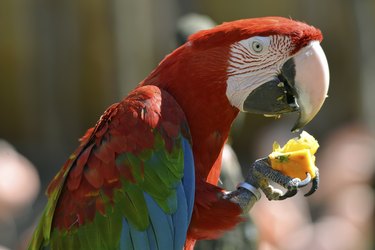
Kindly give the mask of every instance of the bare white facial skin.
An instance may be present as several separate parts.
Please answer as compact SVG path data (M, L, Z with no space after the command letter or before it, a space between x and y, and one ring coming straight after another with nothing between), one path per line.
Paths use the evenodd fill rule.
M230 49L229 66L227 70L228 74L226 95L232 105L243 111L243 104L248 95L255 89L264 83L275 79L280 72L283 65L289 58L289 52L293 49L290 38L285 36L278 36L274 35L272 36L264 37L258 36L245 39L232 45Z
M258 36L242 40L232 45L230 49L229 65L227 71L228 77L226 94L231 104L244 112L243 104L251 92L261 85L265 83L276 79L281 72L282 67L285 62L293 56L295 67L295 76L293 88L295 88L296 93L295 97L299 107L300 116L298 121L295 126L295 129L301 128L314 118L322 106L327 95L329 84L329 72L327 59L320 45L319 41L312 41L291 57L290 53L294 48L289 37L273 35L274 36L262 37Z

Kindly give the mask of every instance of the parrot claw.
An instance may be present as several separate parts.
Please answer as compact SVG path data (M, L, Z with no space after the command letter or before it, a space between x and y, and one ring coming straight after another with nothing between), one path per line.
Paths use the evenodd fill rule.
M311 177L310 173L306 173L306 178L304 180L297 182L297 186L296 184L297 188L298 188L307 186L311 181L312 178Z
M303 195L306 197L311 195L318 189L319 185L319 171L317 170L316 169L315 176L312 180L312 185L310 190L305 194Z
M313 179L310 174L311 173L306 173L306 178L302 180L298 178L292 178L283 174L280 172L271 168L268 158L263 158L254 162L250 168L249 172L246 178L246 181L255 187L260 188L269 200L283 200L292 197L297 194L299 188L306 187L311 181L312 185L310 190L304 196L308 196L312 194L318 189L319 183L319 174L317 169L316 175ZM269 184L269 180L276 183L287 189L287 190L283 195L281 190L271 187L273 186Z
M278 198L278 200L284 200L284 199L292 197L297 194L298 188L301 188L307 186L311 181L311 175L308 173L306 173L306 177L305 179L301 181L299 178L295 178L290 181L287 185L287 189L288 189L286 193Z
M278 200L284 200L288 198L292 197L297 194L297 189L292 189L294 190L289 190L284 194L281 196L279 196Z

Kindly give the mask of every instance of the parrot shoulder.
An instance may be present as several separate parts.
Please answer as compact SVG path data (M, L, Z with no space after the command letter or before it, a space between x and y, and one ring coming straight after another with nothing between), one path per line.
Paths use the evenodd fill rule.
M120 243L125 230L135 230L137 236L148 231L150 223L159 223L152 218L162 218L161 213L170 216L182 207L178 203L183 203L186 219L180 222L186 229L181 235L185 235L193 207L194 185L194 170L189 131L184 113L171 95L155 86L143 86L137 88L119 103L115 103L107 109L93 128L89 129L80 140L80 146L68 159L47 189L48 202L40 223L36 230L29 249L39 249L49 244L57 249L91 247L102 249L115 249L121 244L146 244L139 236ZM161 236L153 233L155 238L152 244L162 244ZM183 245L185 239L180 236L179 245ZM157 206L159 210L150 211L150 207ZM163 227L174 228L168 222ZM183 181L184 174L189 181ZM180 194L185 195L181 202ZM158 217L153 213L159 213Z

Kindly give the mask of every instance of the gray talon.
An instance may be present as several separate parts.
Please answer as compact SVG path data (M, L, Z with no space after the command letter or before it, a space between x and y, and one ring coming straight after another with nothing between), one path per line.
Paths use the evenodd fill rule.
M272 169L271 164L268 158L263 158L257 160L252 164L246 177L246 182L250 184L255 188L260 188L269 200L283 200L291 197L297 194L299 188L305 187L312 181L312 187L304 196L308 196L314 193L318 189L319 183L319 174L317 169L316 172L316 177L312 178L310 173L306 173L306 178L302 180L298 178L292 178L283 174L276 170ZM278 184L287 189L287 190L282 196L282 191L278 189L273 188L269 183L270 180Z
M298 188L304 187L310 183L311 179L311 177L310 173L306 173L306 178L298 183L297 185L297 189Z
M317 171L316 176L316 177L312 179L312 186L310 190L304 195L306 197L311 195L318 189L319 185L319 174Z
M280 196L278 200L282 200L292 197L297 194L297 189L291 189L287 191L284 195Z
M304 187L310 183L311 179L311 175L308 173L306 173L306 177L305 179L301 181L299 178L295 178L293 179L288 183L286 188L289 190L283 195L279 197L279 200L284 200L284 199L292 197L297 194L298 188Z

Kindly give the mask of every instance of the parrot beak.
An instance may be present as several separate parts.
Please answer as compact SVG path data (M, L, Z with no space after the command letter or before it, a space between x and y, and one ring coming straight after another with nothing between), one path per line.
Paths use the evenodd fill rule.
M320 109L327 95L329 84L329 72L327 60L323 51L318 41L313 41L303 48L294 56L284 63L280 73L276 78L263 84L251 92L243 104L243 110L248 112L262 114L266 116L279 116L286 113L295 112L299 112L299 117L292 130L297 131L313 119Z
M294 89L295 87L297 98L297 103L299 107L299 118L291 131L295 131L303 127L314 118L322 106L327 95L329 84L329 71L327 59L318 41L313 41L306 47L301 50L297 55L293 57L295 64L295 70L296 72Z

